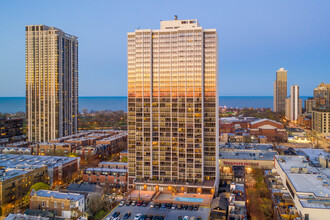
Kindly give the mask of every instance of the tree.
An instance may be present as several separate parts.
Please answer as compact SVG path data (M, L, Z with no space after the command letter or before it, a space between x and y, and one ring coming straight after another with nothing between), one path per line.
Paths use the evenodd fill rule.
M93 215L103 209L103 197L101 193L95 193L91 194L88 200L87 205L88 211L90 211Z
M32 190L36 191L41 190L49 190L49 185L43 182L40 182L36 183L30 187L30 189L27 194L23 197L23 204L26 205L29 203L30 195Z

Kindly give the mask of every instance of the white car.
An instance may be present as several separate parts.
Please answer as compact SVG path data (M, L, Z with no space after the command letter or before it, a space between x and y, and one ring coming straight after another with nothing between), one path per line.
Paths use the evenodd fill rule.
M152 208L154 207L154 203L152 201L150 204L151 209Z
M142 215L140 212L139 214L137 214L134 218L134 220L139 220Z
M183 220L189 220L189 216L184 216Z

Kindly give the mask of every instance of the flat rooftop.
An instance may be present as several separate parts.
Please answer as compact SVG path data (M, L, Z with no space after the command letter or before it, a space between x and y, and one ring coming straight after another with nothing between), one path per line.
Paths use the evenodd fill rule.
M84 196L80 194L74 193L65 193L57 191L45 190L40 190L36 192L37 196L42 197L52 197L58 199L67 199L72 201L76 201L81 199L85 197Z
M4 182L5 181L16 177L21 175L29 173L31 170L15 169L2 169L4 170L0 170L0 182Z
M247 150L227 151L221 151L220 149L219 154L219 159L228 159L247 160L259 160L272 161L274 160L274 156L278 154L277 153L276 151L269 151L251 150Z
M303 148L296 148L295 151L296 151L298 155L304 156L308 156L310 161L314 163L312 164L318 165L319 163L319 157L322 156L327 157L325 156L330 156L330 153L327 152L322 149Z
M88 168L84 171L97 172L107 172L122 173L127 173L127 169L122 169L106 168Z
M249 160L267 160L271 161L274 160L274 156L278 153L274 150L272 145L256 144L230 144L228 145L221 145L219 149L219 159L228 159Z
M0 154L0 167L9 168L28 169L32 169L36 167L47 166L49 167L47 168L52 168L64 165L65 164L79 159L75 157L70 157L50 156L28 155L24 155L4 154Z
M50 218L46 217L36 216L32 216L24 214L14 214L10 213L5 219L6 220L47 220Z
M276 156L277 160L281 168L289 179L293 185L297 193L299 200L304 207L313 208L323 208L330 209L330 202L329 197L330 193L330 189L328 185L330 182L329 178L324 171L329 169L319 169L311 165L304 156ZM307 169L307 173L301 173L292 172L291 168L303 168Z
M267 150L272 149L273 151L273 145L269 144L265 144L251 143L231 143L227 144L221 144L219 147L220 150L227 150L231 151L236 150ZM233 135L235 135L234 133Z
M99 163L99 164L103 165L101 164L108 165L124 165L125 166L126 165L127 167L128 163L124 162L112 162L104 161Z

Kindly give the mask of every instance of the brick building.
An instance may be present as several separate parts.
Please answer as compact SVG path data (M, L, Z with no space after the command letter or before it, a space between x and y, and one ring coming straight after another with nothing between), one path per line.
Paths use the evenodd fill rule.
M276 140L281 139L284 141L288 140L287 139L287 134L283 124L280 123L272 120L266 119L261 119L250 123L252 124L251 125L250 130L250 134L258 137L261 136L265 136L269 142Z
M0 207L6 204L11 203L19 199L23 198L29 190L32 185L38 182L42 182L47 183L48 181L48 175L47 166L39 166L34 168L30 168L29 166L22 167L21 169L15 168L6 168L0 164L1 169L0 172Z
M122 169L102 168L87 168L83 173L83 181L86 182L98 183L103 185L104 184L108 184L116 186L125 185L127 184L127 169Z
M59 217L66 218L78 217L82 215L85 210L85 202L84 195L73 193L65 193L56 191L44 190L35 191L33 190L30 195L30 209L45 210L53 212L55 216Z
M103 168L118 169L127 169L128 167L128 163L120 162L111 162L103 161L105 162L100 162L98 165L99 168Z
M61 155L63 156L69 153L71 153L75 146L68 143L56 143L46 142L42 143L30 145L32 155L46 155L50 156L55 155Z
M71 157L49 156L22 155L4 154L0 154L0 168L4 168L6 169L11 168L13 169L29 167L31 169L35 169L41 166L47 166L49 182L51 186L58 183L63 182L67 182L73 179L78 175L78 171L80 166L80 157Z

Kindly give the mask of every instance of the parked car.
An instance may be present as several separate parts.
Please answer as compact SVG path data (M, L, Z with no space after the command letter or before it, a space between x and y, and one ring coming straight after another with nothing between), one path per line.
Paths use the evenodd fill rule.
M164 220L165 218L164 214L163 216L162 214L159 218L159 220Z
M125 205L125 201L123 199L119 204L120 208L121 207Z
M142 205L142 201L139 201L137 204L137 206L141 206Z
M146 220L152 220L153 219L153 215L148 215L146 218Z
M142 215L141 213L137 214L136 215L134 218L134 220L139 220Z
M199 206L197 205L194 206L194 211L198 211L199 210Z
M182 206L181 205L177 205L177 209L180 210L182 209Z
M158 203L156 204L155 204L154 208L157 209L161 208L160 207L160 204Z
M171 209L172 205L173 204L168 203L167 205L166 203L166 208L169 209Z
M183 220L183 217L182 216L178 216L178 219L176 220Z
M166 204L164 202L162 205L161 203L161 208L164 209L166 209Z
M203 219L199 216L199 218L198 216L196 220L201 220Z
M177 207L176 203L175 205L174 203L171 208L173 210L175 210Z
M126 206L130 206L132 202L131 200L127 200L126 202Z
M159 215L155 215L153 218L153 220L159 220Z
M189 216L184 216L183 220L189 220Z
M141 220L145 220L147 216L148 215L143 214L145 215L143 215L138 219Z
M142 204L143 207L146 207L148 204L148 202L144 201Z
M128 211L123 217L123 219L129 219L129 218L131 215L130 211L129 213Z
M188 209L190 211L191 211L195 208L193 206L189 206Z
M113 213L112 217L115 218L119 216L120 214L120 212L116 212L114 213Z
M132 201L131 206L135 206L136 205L136 201Z
M192 218L191 216L189 220L196 220L196 219L193 215Z

